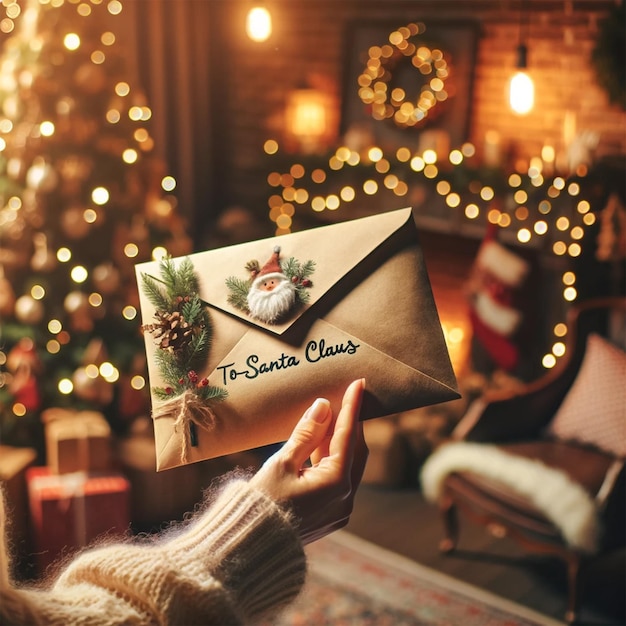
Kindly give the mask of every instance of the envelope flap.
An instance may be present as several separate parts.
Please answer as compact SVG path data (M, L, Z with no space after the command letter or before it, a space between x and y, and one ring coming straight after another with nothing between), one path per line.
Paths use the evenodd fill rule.
M412 218L411 208L407 208L337 224L212 250L189 255L200 279L200 296L211 306L278 335L282 335L287 330L301 317L308 308L324 297L332 287ZM308 301L305 305L295 308L283 322L270 324L251 317L247 311L238 308L229 302L230 290L226 282L231 276L245 282L250 276L245 267L249 261L256 260L261 266L271 256L276 245L280 247L280 259L283 264L291 258L300 263L313 262L314 268L311 278L311 288L307 289ZM151 273L158 271L155 263L147 263L137 267L140 272Z

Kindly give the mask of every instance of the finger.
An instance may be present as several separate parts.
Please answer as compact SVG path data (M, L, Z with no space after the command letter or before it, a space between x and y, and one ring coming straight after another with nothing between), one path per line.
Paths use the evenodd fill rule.
M326 436L318 448L311 454L311 461L314 466L324 458L330 455L330 444L333 434L334 428L329 428ZM361 381L353 381L344 394L344 397L342 401L342 410L346 410L347 405L352 406L355 413L356 420L358 420L361 402L361 398L355 400L353 396L354 389L350 389L355 385ZM364 388L364 381L361 382Z
M279 453L288 463L291 471L299 471L323 440L329 430L330 418L332 414L329 401L319 397L304 414L294 429L290 437Z
M329 447L329 452L331 456L336 456L340 462L343 469L346 463L351 464L357 435L357 427L365 384L365 379L358 379L349 385L344 395L341 409L337 417L333 434Z
M362 421L357 424L357 437L354 452L354 457L351 474L351 481L352 489L356 490L360 484L365 470L367 461L369 454L369 450L365 440Z
M329 451L330 443L333 433L334 429L334 425L332 421L331 421L321 442L314 451L310 455L311 464L315 466L321 462L321 460L329 455Z

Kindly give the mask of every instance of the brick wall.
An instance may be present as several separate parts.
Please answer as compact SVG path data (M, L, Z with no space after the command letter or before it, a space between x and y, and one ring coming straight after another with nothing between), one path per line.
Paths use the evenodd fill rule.
M307 79L319 80L340 106L346 57L355 52L345 49L350 30L356 21L390 22L401 26L416 19L426 23L444 20L475 21L480 29L474 74L469 137L480 150L488 130L498 131L503 146L522 158L538 155L545 143L562 153L566 111L570 122L575 119L576 132L590 131L600 133L602 150L625 152L626 147L626 113L608 102L607 96L597 85L589 59L600 20L611 5L612 0L562 1L530 1L528 40L529 67L535 81L536 101L534 110L523 118L509 112L506 102L506 86L515 63L520 21L519 2L503 0L376 1L360 0L275 0L269 4L274 19L274 31L270 41L260 44L251 42L245 37L243 25L248 2L224 3L219 26L223 56L217 59L221 99L228 116L224 128L219 129L219 140L228 165L223 183L227 205L241 204L265 213L266 190L263 186L267 172L261 146L267 138L281 135L286 94Z

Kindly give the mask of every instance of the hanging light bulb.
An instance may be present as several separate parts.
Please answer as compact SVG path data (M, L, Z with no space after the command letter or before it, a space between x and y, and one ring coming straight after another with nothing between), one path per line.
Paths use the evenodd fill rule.
M262 42L267 40L271 34L272 30L272 22L270 12L263 6L253 6L249 11L246 18L246 33L251 40L258 42Z
M526 45L528 26L528 13L522 8L520 15L519 35L520 41L517 50L516 72L511 79L509 86L509 104L511 109L516 113L520 115L524 115L530 112L534 105L534 84L527 71L528 50Z
M517 71L511 79L509 86L509 103L512 110L519 115L524 115L530 112L534 105L534 84L527 72L527 49L524 44L520 44L517 52L518 56Z

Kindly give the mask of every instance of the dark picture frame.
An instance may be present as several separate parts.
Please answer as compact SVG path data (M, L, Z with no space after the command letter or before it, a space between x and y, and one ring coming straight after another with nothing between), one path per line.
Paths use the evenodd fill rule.
M438 102L429 113L425 120L411 127L398 127L392 119L376 120L359 96L358 79L366 66L369 47L389 44L389 34L411 21L357 22L351 23L346 34L346 62L344 70L341 119L340 131L345 138L361 135L364 140L387 149L394 149L405 146L418 150L435 142L447 144L448 149L459 147L469 138L475 61L479 34L479 24L471 21L447 21L422 19L426 31L411 38L414 43L440 49L443 53L450 70L450 77L446 83L446 89L451 94L445 102ZM393 84L404 88L408 97L417 94L425 79L409 60L403 61L393 68Z

